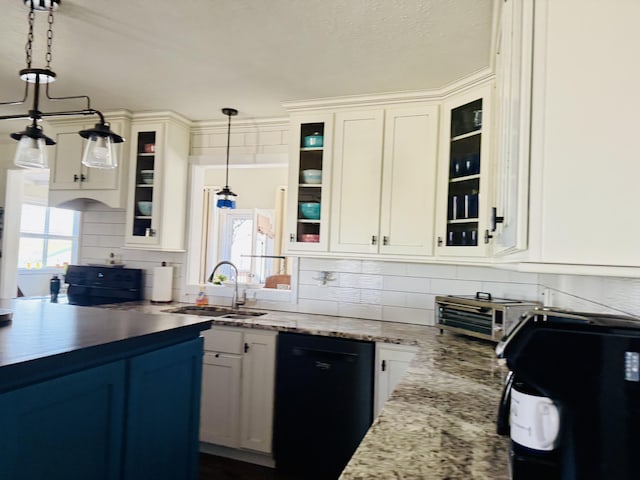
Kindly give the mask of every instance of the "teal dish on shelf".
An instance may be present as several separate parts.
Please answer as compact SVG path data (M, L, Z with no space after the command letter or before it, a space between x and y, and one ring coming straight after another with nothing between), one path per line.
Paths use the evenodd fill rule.
M303 218L311 220L320 220L320 203L316 202L304 202L299 204L299 208L300 214Z
M318 133L314 133L313 135L309 135L304 137L303 140L303 146L306 148L318 148L323 147L323 136Z

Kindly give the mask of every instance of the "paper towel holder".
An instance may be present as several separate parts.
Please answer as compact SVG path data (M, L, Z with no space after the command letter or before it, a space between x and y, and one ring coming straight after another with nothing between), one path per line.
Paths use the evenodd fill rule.
M151 300L149 301L153 304L165 304L173 302L172 294L173 286L173 266L168 266L166 261L162 261L160 267L155 267L154 270Z

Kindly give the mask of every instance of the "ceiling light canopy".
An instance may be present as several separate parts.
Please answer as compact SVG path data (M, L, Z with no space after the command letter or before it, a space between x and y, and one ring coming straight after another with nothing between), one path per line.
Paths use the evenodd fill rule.
M11 134L12 138L19 141L14 161L17 166L28 168L48 168L47 156L45 146L54 145L55 141L45 135L40 124L43 117L50 117L76 115L98 115L99 121L93 129L84 130L78 133L87 140L82 161L87 167L107 169L116 168L118 164L116 150L113 145L124 141L124 138L111 131L102 113L92 108L87 95L59 97L52 97L49 92L49 85L55 81L57 75L51 69L54 12L58 7L61 0L22 0L29 10L28 21L29 28L26 47L26 68L19 71L19 77L26 83L23 98L16 101L0 102L0 105L20 105L26 103L31 85L33 85L33 100L32 107L26 114L0 115L0 120L29 118L31 122L24 131ZM48 12L46 68L32 68L32 52L35 15L39 10ZM40 87L44 85L47 100L54 101L83 99L86 103L86 108L78 110L44 112L40 110Z
M229 162L230 138L231 116L234 116L238 114L238 110L231 108L223 108L222 113L228 116L226 163L226 176L225 187L216 193L219 197L216 204L218 208L235 209L236 205L235 197L237 197L237 194L233 193L228 185L229 181L228 179L229 175Z

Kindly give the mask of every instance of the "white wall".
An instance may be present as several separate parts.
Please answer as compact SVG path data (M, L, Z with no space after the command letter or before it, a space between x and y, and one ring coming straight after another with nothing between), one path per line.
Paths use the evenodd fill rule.
M264 168L257 166L253 168L231 168L229 175L229 184L233 192L237 194L237 209L250 208L275 209L276 193L276 187L288 184L288 165L277 167ZM223 186L225 182L225 169L218 168L206 170L205 181L207 186Z

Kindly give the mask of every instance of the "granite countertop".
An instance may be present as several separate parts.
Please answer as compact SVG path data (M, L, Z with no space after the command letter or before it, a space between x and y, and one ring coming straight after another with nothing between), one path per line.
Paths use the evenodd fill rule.
M418 346L419 350L408 370L374 422L341 476L340 480L405 479L451 480L464 479L508 480L508 439L495 434L495 420L506 368L498 364L492 343L446 333L442 335L437 328L398 323L286 312L271 311L263 316L240 320L212 318L213 325L218 325L289 331ZM148 302L130 302L105 307L118 310L137 310L148 313L164 314L182 304L152 305Z

